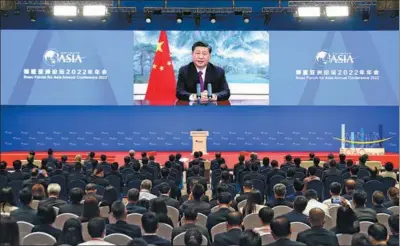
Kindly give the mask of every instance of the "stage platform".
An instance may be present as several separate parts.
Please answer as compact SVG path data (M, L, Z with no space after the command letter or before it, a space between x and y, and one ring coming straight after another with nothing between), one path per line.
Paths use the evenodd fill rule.
M295 158L299 157L303 160L308 160L308 152L257 152L259 158L268 157L272 160L276 160L281 164L284 160L285 155L290 154ZM25 160L28 154L28 150L27 152L4 152L0 153L0 157L1 161L7 161L8 167L12 167L12 162L15 160ZM124 152L119 152L95 151L97 160L101 154L105 154L108 158L108 162L112 162L116 161L122 166L124 157L128 155L128 151ZM377 161L381 161L383 164L389 161L393 163L395 168L399 168L399 153L388 153L384 155L374 156L370 156L370 160ZM232 168L238 161L239 154L243 153L249 156L250 152L221 152L226 161L228 168ZM67 155L69 161L73 161L73 158L78 154L82 155L82 159L86 159L88 152L81 151L69 152L63 152L54 150L54 154L57 159L60 159L61 155ZM149 151L148 154L154 154L157 162L158 162L162 165L167 161L170 154L175 154L178 152L161 152ZM315 152L316 157L318 157L323 161L327 160L327 157L330 152ZM47 152L41 151L43 152L36 152L36 159L42 159L47 157ZM185 160L191 160L192 157L190 152L180 152ZM208 155L202 156L206 159L210 160L214 159L215 152L209 152ZM348 159L353 159L354 161L358 161L359 156L348 156ZM141 158L140 152L136 152L135 158ZM333 153L337 160L339 153Z

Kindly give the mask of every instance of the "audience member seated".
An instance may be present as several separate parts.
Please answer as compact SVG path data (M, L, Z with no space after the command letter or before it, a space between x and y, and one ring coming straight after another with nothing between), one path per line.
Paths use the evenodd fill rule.
M31 171L31 177L28 179L23 181L23 187L29 187L29 188L38 183L39 183L40 179L39 178L39 169L35 168L32 168ZM44 172L44 175L48 176L47 175L46 171L41 171L42 173ZM46 180L47 182L47 179Z
M80 218L80 220L82 223L90 221L93 218L98 217L100 216L100 212L98 204L96 198L92 196L85 197L82 215Z
M387 195L389 199L390 200L384 203L384 207L389 208L393 206L399 206L399 188L395 187L390 187L387 192Z
M329 167L330 161L335 159L335 156L333 154L329 154L327 157L327 162L325 162L323 167L324 167L325 170L329 169Z
M351 245L352 246L372 246L372 244L368 235L361 233L357 233L359 234L354 234L352 238Z
M115 224L108 224L106 227L106 235L112 234L115 233L120 233L128 236L132 238L139 238L142 236L140 227L136 225L129 224L126 222L127 216L127 212L125 206L122 202L118 201L117 201L112 204L111 209L112 216L115 218L116 222Z
M284 184L286 186L293 185L295 178L296 180L295 176L295 172L296 173L294 169L295 168L289 168L286 173L286 177L285 179L280 181L280 183Z
M132 169L132 164L130 156L125 156L124 159L124 164L119 168L120 170L121 171L125 169Z
M134 162L132 165L133 171L134 172L128 175L127 174L126 181L126 186L130 181L135 180L140 180L142 181L146 179L146 175L145 177L141 172L140 174L140 163L138 162Z
M361 191L356 191L353 196L353 201L352 201L354 209L354 211L358 219L359 222L364 221L375 222L377 221L376 216L376 211L370 208L365 207L365 204L367 199L367 195L364 191L360 190Z
M158 236L157 235L158 224L159 222L155 213L151 212L148 212L144 213L141 219L142 227L144 231L144 233L142 237L148 244L152 244L158 246L171 246L171 245L170 241L168 241Z
M137 203L139 199L139 190L133 188L128 191L127 196L128 203L127 203L126 207L128 214L135 213L143 214L144 213L148 210L147 209L138 205Z
M277 161L276 160L272 160L271 163L271 171L267 172L266 177L267 184L269 184L269 182L270 178L276 175L280 175L284 177L286 177L286 173L279 169L279 165Z
M278 206L284 206L293 207L292 203L285 200L286 190L286 188L284 184L278 183L273 188L274 196L274 200L272 201L267 202L267 204L266 205L271 208Z
M398 246L399 244L399 216L398 214L396 215L391 215L388 220L389 227L391 232L391 233L390 237L389 235L388 246Z
M242 224L243 220L242 215L238 212L234 211L236 212L230 212L228 215L227 220L227 224L226 226L227 232L222 233L215 235L214 239L213 246L227 246L234 245L238 243L242 232Z
M10 181L9 174L7 171L7 162L3 161L1 161L0 164L0 176L4 176L5 177L7 182L9 182Z
M160 172L160 164L156 161L154 156L152 155L150 156L149 157L149 165L155 166Z
M239 203L244 200L247 200L249 196L253 190L253 185L251 181L249 180L248 180L244 182L243 187L243 193L236 197L236 202Z
M6 213L8 214L17 209L16 204L16 202L11 187L5 187L0 190L0 212L2 213Z
M303 192L305 185L304 187L304 182L298 179L295 179L293 184L294 192L295 190L294 194L289 195L285 198L289 201L292 202L298 196L303 196Z
M153 199L157 197L151 193L152 187L152 182L150 180L146 179L142 181L140 187L139 200L142 199L152 200Z
M23 221L36 225L38 224L37 211L31 208L32 197L32 193L31 192L28 188L23 188L19 193L19 198L22 206L15 210L14 210L10 213L10 217L16 221Z
M334 233L323 228L325 221L325 212L321 209L316 207L310 210L309 220L312 228L299 233L297 237L297 241L304 243L309 246L339 246L338 239Z
M260 246L262 245L262 241L260 235L252 230L249 229L249 230L244 231L241 235L240 239L239 240L239 246Z
M18 246L20 245L19 238L19 229L16 221L7 216L1 216L0 214L0 245L5 246Z
M337 167L336 161L335 160L331 160L329 163L329 169L324 171L323 174L322 179L323 183L327 177L332 176L336 176L341 177L341 172Z
M174 225L171 219L172 218L169 218L167 214L168 212L167 207L163 199L158 197L150 201L151 202L150 211L156 214L157 220L158 218L159 223L164 223L169 225L172 227L174 227Z
M197 180L197 183L203 185L204 191L207 191L207 179L206 181L205 177L201 176L200 172L200 168L198 165L194 165L191 169L191 171L193 175L188 178L187 181L187 193L188 193L192 192L190 190L191 184L195 181L193 180Z
M262 161L262 165L260 169L260 172L267 171L271 169L270 164L270 159L268 157L264 157Z
M142 207L146 209L146 211L149 211L150 209L150 201L146 199L140 199L139 201L138 199L137 206L138 206Z
M255 180L255 179L263 181L265 183L266 183L265 178L265 176L260 173L259 172L259 165L255 163L252 163L251 166L251 172L248 174L244 176L244 181L249 180Z
M373 245L380 246L387 245L387 243L389 236L386 228L383 224L377 223L374 224L369 226L368 229L368 235Z
M284 168L288 169L289 168L293 168L295 167L292 161L292 156L290 155L286 155L285 158L285 162L283 164L282 163L280 167L281 169Z
M210 207L208 203L201 200L201 198L204 194L204 186L200 184L195 184L192 188L192 189L189 200L188 200L182 204L180 208L181 214L187 209L185 208L193 208L199 213L201 213L207 216L211 212Z
M95 168L93 173L90 177L88 182L91 183L93 183L97 185L102 185L100 186L106 187L110 185L109 181L103 177L105 176L104 170L101 164L100 164Z
M225 170L221 169L222 173L221 171L221 176L220 183L228 184L232 183L231 175L228 170ZM226 164L224 164L220 166L222 167L220 168L225 167L226 169Z
M352 179L347 179L345 182L345 193L342 197L347 200L350 201L352 201L353 200L353 196L355 192L356 186L356 181Z
M130 158L129 162L134 163L139 161L135 158L135 151L133 150L129 150L129 160Z
M33 227L32 232L43 232L52 235L57 241L61 233L61 231L53 227L52 226L56 218L56 213L54 208L50 205L43 205L38 207L37 214L39 221L39 223Z
M209 246L211 244L210 235L208 230L204 227L200 225L196 225L198 212L193 208L187 208L184 212L184 214L183 219L185 223L181 226L173 229L171 238L171 242L178 235L183 232L185 232L189 230L194 228L199 230L203 236L204 235L207 238Z
M306 172L307 170L299 165L301 165L301 160L300 158L296 158L295 157L294 162L295 167L293 168L295 172L299 172L304 174L305 176L306 174Z
M83 163L86 169L86 165L91 164L94 170L97 167L98 163L98 161L94 159L95 157L95 152L90 152L88 153L88 157L85 161L84 159L84 163Z
M348 173L350 174L350 170L354 163L353 160L349 159L346 161L346 169L342 170L342 175Z
M380 176L385 177L390 177L396 180L397 180L397 176L395 172L393 171L394 165L393 167L393 163L389 162L387 162L384 167L385 169L385 171L380 174Z
M337 164L337 168L342 171L346 169L347 165L346 164L346 155L341 153L340 155L339 153L339 162Z
M384 213L390 215L391 215L394 213L383 206L383 205L385 198L383 193L379 191L375 191L372 196L372 202L374 211L375 210L377 214L380 213Z
M254 213L259 213L260 210L266 206L261 205L262 203L262 196L260 192L256 190L256 191L251 192L251 193L248 198L246 203L245 206L240 209L240 212L243 216L244 217L249 214Z
M119 199L120 194L118 194L117 190L112 186L110 185L106 187L105 190L103 198L99 205L101 207L105 206L109 206L111 212L111 207L113 203Z
M55 165L55 170L52 171L54 172L50 172L50 177L52 177L58 175L59 175L67 179L68 175L68 172L67 172L63 170L63 166L62 162L58 162L54 163Z
M160 194L160 198L164 201L167 206L175 207L175 208L179 209L179 202L175 199L173 199L171 193L171 189L168 183L167 183L164 182L159 185L159 189L158 189Z
M25 180L29 179L29 174L21 171L22 166L22 162L19 160L15 160L13 163L14 172L9 172L9 180L10 182L16 180L24 181Z
M82 164L80 162L76 162L73 167L74 167L72 172L68 175L67 179L67 183L68 183L74 180L81 180L87 183L87 178L83 172Z
M231 204L232 198L230 193L228 192L222 192L220 193L219 193L217 198L218 200L218 205L219 209L215 212L208 215L207 222L207 228L210 232L212 228L213 227L220 223L228 221L227 220L227 218L230 211L229 209Z
M104 241L105 228L106 226L104 219L102 218L97 217L90 220L88 224L88 234L90 235L91 239L91 240L85 242L78 245L80 246L89 245L87 246L94 245L114 245L114 244Z
M213 192L213 194L212 198L209 202L210 206L210 208L212 208L218 205L218 195L223 192L229 192L228 189L228 185L225 183L219 183L218 185ZM233 206L232 203L231 206Z
M140 173L146 179L150 179L148 180L154 181L153 173L153 169L150 167L154 165L150 165L149 163L149 159L147 158L142 158L142 165L139 171L139 175Z
M268 246L305 246L307 245L299 242L292 241L290 240L291 234L291 227L290 223L287 219L286 217L280 216L272 220L270 225L271 229L271 233L274 238L276 241L272 243L268 244Z
M315 190L311 189L305 192L305 197L306 197L308 201L307 206L304 211L303 214L309 216L309 212L314 208L319 208L323 210L325 214L328 214L329 216L329 210L327 205L320 202L319 203L317 193Z
M184 236L184 242L186 246L199 246L202 244L203 238L201 233L198 229L194 228L192 228L187 231Z
M365 182L363 179L359 179L357 176L360 168L359 169L359 165L353 165L350 169L350 175L351 173L350 179L353 179L356 183L356 188L360 189L364 186Z
M283 215L289 222L289 223L296 222L300 222L309 225L308 217L305 215L303 213L307 206L308 201L305 196L297 196L294 201L293 206L293 210L290 212Z
M84 242L82 234L82 227L81 223L78 219L72 218L70 218L64 223L63 228L61 232L61 234L55 246L68 245L72 246L76 246Z
M308 175L310 175L303 180L304 184L304 191L307 190L307 183L314 180L320 180L320 179L317 175L316 177L317 167L315 166L310 166L308 169Z
M123 177L119 171L118 168L119 170L119 164L117 162L113 162L111 165L111 171L109 175L113 175L119 178L120 180L120 188L124 187L123 186Z
M66 201L59 199L58 198L61 191L61 188L59 184L55 183L50 183L47 188L48 198L39 202L39 206L45 206L49 205L50 206L54 206L58 208L60 208L60 206L67 204Z
M313 159L313 164L315 168L316 166L316 169L322 171L323 173L324 169L324 168L319 165L320 163L320 158L316 157Z
M107 156L103 154L100 156L100 161L99 165L108 166L110 166L110 164L111 163L107 162Z
M83 204L81 204L81 202L83 198L83 192L81 188L76 187L76 188L71 189L69 193L70 202L71 203L60 206L59 214L67 213L71 213L76 215L80 217L82 215L83 209Z
M178 194L180 191L178 193L178 188L173 180L169 180L168 177L170 173L170 170L167 168L163 167L161 170L161 178L154 181L154 182L153 186L155 187L163 183L167 183L169 186L171 190L171 194L173 198L176 198Z
M269 233L271 233L270 224L274 216L274 211L269 207L265 207L261 209L258 214L262 225L261 227L254 228L253 230L259 234L262 235Z
M346 200L342 199L341 202L341 206L338 208L337 212L336 223L336 227L334 227L330 230L336 234L354 234L359 232L360 231L359 224L357 217L355 213L351 207L347 204Z
M96 184L92 183L90 183L85 186L85 191L86 193L84 197L83 196L83 200L87 200L85 199L89 196L93 196L92 197L96 198L97 202L100 203L102 201L103 197L103 196L97 194L97 191Z
M191 193L183 195L179 198L179 202L180 206L185 202L188 200L189 200L190 194ZM205 202L208 203L209 203L209 197L204 193L206 192L204 192L200 200ZM193 186L196 184L198 184L198 180L193 180L193 181L190 185L190 190L192 191Z
M377 167L372 168L374 169L370 169L368 168L370 175L370 176L363 177L363 179L365 182L366 184L369 181L375 180L381 182L383 181L383 177L379 176L379 169L378 171Z
M327 199L322 203L326 204L330 209L330 207L339 205L342 201L342 197L340 195L342 188L340 183L336 182L332 182L330 185L330 192L331 198ZM346 203L350 206L351 205L349 201L343 198Z

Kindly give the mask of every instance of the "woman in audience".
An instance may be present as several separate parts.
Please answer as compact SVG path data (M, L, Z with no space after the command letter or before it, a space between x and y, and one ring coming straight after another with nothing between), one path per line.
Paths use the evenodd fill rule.
M90 221L90 219L101 216L100 215L100 212L98 204L96 198L93 196L87 196L84 201L83 212L81 217L80 220L82 223Z
M0 245L5 246L19 246L19 229L17 223L9 217L4 217L0 216Z
M202 235L198 229L197 228L194 228L187 230L184 237L184 241L186 246L200 246L202 243L202 239L203 241Z
M262 196L260 192L258 191L254 191L249 194L249 195L246 203L244 207L240 209L240 211L244 217L249 214L255 213L259 213L259 211L265 206L261 205L262 203Z
M396 187L390 187L387 192L388 198L389 196L389 201L388 201L384 203L384 207L388 208L394 206L399 206L399 189Z
M45 189L43 185L41 184L36 184L32 186L32 199L35 200L44 200L46 197Z
M351 246L372 246L372 244L368 236L364 234L360 233L358 233L353 235L351 243Z
M53 207L49 205L50 206L39 206L38 208L37 215L39 220L39 224L35 226L32 230L32 232L43 232L49 234L55 238L57 240L58 240L61 233L61 231L53 227L52 226L56 218L56 213Z
M137 201L136 205L144 208L147 210L149 210L150 205L149 200L145 199L141 199Z
M65 222L59 239L56 244L57 245L68 245L75 246L79 244L84 242L82 235L82 227L81 223L78 219L72 218L70 218Z
M155 213L159 221L159 223L164 223L169 225L172 227L174 227L172 220L168 217L167 213L168 213L167 207L163 198L162 198L159 197L152 200L150 211Z
M119 200L119 195L117 191L114 187L110 185L111 186L107 186L105 189L104 195L102 201L101 201L99 206L101 207L104 206L109 206L111 212L111 207L114 202Z
M356 214L355 213L352 209L352 208L348 206L347 202L342 198L342 202L340 207L338 208L336 222L336 227L332 228L331 231L332 231L336 234L354 234L359 232L360 230L359 225Z
M14 195L12 191L11 187L6 187L0 190L0 212L8 214L17 209L15 200Z

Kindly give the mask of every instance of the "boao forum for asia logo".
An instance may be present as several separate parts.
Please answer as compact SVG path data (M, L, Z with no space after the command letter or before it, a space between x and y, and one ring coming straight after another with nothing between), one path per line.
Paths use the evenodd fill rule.
M80 52L71 52L59 51L55 49L49 49L44 52L43 57L43 61L49 66L54 66L58 64L82 64L85 57L81 57Z
M322 50L317 53L315 57L315 63L320 66L324 66L328 64L353 64L356 58L358 57L354 57L351 53L347 52L329 52L326 50Z

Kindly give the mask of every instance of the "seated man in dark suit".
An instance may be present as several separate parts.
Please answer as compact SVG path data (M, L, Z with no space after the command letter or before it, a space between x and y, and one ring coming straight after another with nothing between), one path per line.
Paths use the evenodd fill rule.
M132 180L137 179L142 181L146 179L146 176L141 173L140 172L140 163L138 162L136 162L132 165L134 172L128 175L127 176L126 181L126 185Z
M181 214L187 209L185 208L193 208L199 213L201 213L207 216L211 212L209 204L205 202L201 201L201 198L204 194L204 189L203 185L199 184L194 184L190 195L192 199L190 199L182 204L180 208Z
M341 169L340 171L337 167L336 161L335 160L331 160L329 163L329 169L324 171L322 178L323 183L327 177L332 176L336 176L341 177Z
M391 215L388 220L389 227L391 232L391 234L387 243L388 245L389 246L398 246L399 244L399 216L398 214L396 215Z
M22 205L22 206L15 210L10 213L10 216L13 220L18 221L22 221L30 223L37 226L38 222L37 211L33 209L30 207L32 200L32 194L30 189L26 188L23 188L19 193L19 198Z
M170 186L171 190L171 194L173 198L176 198L179 192L178 190L179 190L176 184L173 180L169 180L168 177L170 173L170 171L168 168L164 167L161 170L161 178L154 181L153 186L154 188L162 183L166 183Z
M39 206L54 206L58 208L60 208L60 206L67 204L66 201L59 199L58 198L61 191L61 188L59 184L55 183L50 183L47 188L48 198L39 202Z
M63 166L62 162L58 162L54 163L55 165L55 170L51 173L49 173L51 177L58 175L59 175L67 179L68 175L68 172L67 172L63 170Z
M119 178L120 180L120 186L122 190L123 184L123 177L119 171L118 168L119 170L119 164L117 162L113 162L111 165L111 171L109 175L109 176L113 175Z
M170 198L171 193L171 189L169 185L170 184L163 182L165 183L161 183L159 187L160 198L162 198L167 206L176 207L174 208L179 209L179 201L176 200L171 197Z
M366 199L367 201L367 195L365 191L359 190L354 193L352 202L353 204L354 209L353 209L357 217L358 221L366 221L373 222L373 223L377 222L376 213L377 215L376 211L370 208L365 207Z
M103 197L103 196L97 194L97 189L96 184L90 183L85 186L85 193L86 193L82 200L85 200L87 196L91 196L95 197L99 204L102 201Z
M136 225L130 224L126 223L127 213L124 203L120 201L117 201L113 203L111 207L111 211L113 216L116 220L116 224L108 224L106 227L106 235L112 234L115 233L120 233L128 236L132 238L132 239L136 238L140 238L142 236L140 227Z
M211 161L211 168L209 169L213 170L211 171L219 169L220 164L219 161L221 158L221 153L219 152L218 151L215 155L215 159Z
M294 199L298 196L302 196L303 194L304 186L304 182L298 179L295 179L293 183L293 186L295 193L287 196L286 199L286 200L290 202L294 201Z
M296 172L300 172L304 174L305 175L306 175L306 171L308 170L300 166L301 164L301 159L299 158L295 158L294 161L294 166L295 164L294 171Z
M188 193L192 192L190 190L191 184L194 180L198 180L198 184L202 184L205 192L206 190L207 192L207 181L204 177L199 174L200 170L199 166L196 166L196 165L191 168L193 173L193 176L189 177L187 180L187 193Z
M71 203L60 206L59 214L68 213L74 214L80 217L82 215L83 211L83 204L81 204L82 199L84 194L82 189L77 187L76 187L72 189L71 189L69 193L70 202Z
M271 171L267 172L266 178L267 182L268 185L269 183L270 178L276 175L280 175L284 177L286 177L286 173L279 169L279 165L277 161L276 160L272 160L271 163Z
M159 222L157 217L155 213L151 212L147 212L145 213L144 213L141 219L142 227L144 231L142 238L143 239L149 244L155 245L158 246L171 246L171 242L162 238L157 235L158 222Z
M60 230L53 227L52 225L54 222L56 218L56 213L52 205L43 205L38 207L37 214L39 221L39 222L36 226L32 228L32 233L35 232L43 232L49 234L55 238L57 241L61 234Z
M74 164L74 170L68 175L67 182L68 183L73 180L77 180L76 179L84 181L85 183L87 182L87 178L83 173L82 168L82 164L78 162Z
M228 246L237 244L241 235L242 231L242 224L243 220L242 216L240 212L234 211L236 212L229 212L228 216L227 217L227 224L226 226L227 232L222 233L215 235L214 239L213 246Z
M14 172L9 172L9 180L10 182L15 180L19 180L23 181L29 179L29 174L21 171L22 166L22 162L19 160L15 160L13 163Z
M335 233L327 230L323 228L325 221L325 214L323 210L319 208L312 208L309 213L309 220L312 228L299 233L296 241L304 243L309 246L339 246L338 240Z
M286 155L285 158L285 162L283 164L282 163L280 167L282 170L282 168L284 169L293 168L295 167L292 161L292 156L290 155Z
M368 229L368 235L373 246L374 245L387 245L388 237L388 232L386 228L383 224L379 223L375 223L375 224L369 226ZM399 245L399 242L397 242L397 245Z
M286 178L280 181L280 183L285 184L283 185L288 186L293 185L295 179L295 175L296 173L294 169L295 168L289 168L286 173Z
M356 183L356 189L362 189L365 183L365 181L364 180L357 177L360 167L359 169L358 165L353 165L350 169L350 175L351 173L350 179L353 179Z
M223 192L219 194L218 195L218 205L219 209L215 212L208 215L206 226L209 231L216 225L220 223L225 222L227 221L227 217L230 211L230 207L232 198L231 194L228 192Z
M139 195L140 193L138 189L133 188L129 190L127 194L128 203L126 206L126 207L128 214L135 213L144 214L147 210L146 208L136 205L139 199Z
M375 191L372 196L372 202L374 211L375 210L377 214L380 213L384 213L390 215L391 215L394 213L383 206L383 205L385 198L383 193L379 191Z
M272 235L276 241L270 244L267 245L270 246L306 246L306 244L298 242L292 241L290 240L291 234L291 230L290 223L287 219L286 217L280 216L273 219L270 225Z
M175 227L172 232L171 241L178 235L190 229L194 228L198 229L201 233L202 235L206 237L208 241L208 245L212 244L211 243L209 231L204 227L196 224L197 220L197 216L198 214L195 209L191 208L187 208L184 212L184 216L183 219L185 222L185 224L179 227Z
M283 215L285 217L286 217L289 222L289 223L296 222L300 222L309 225L308 217L307 216L303 214L303 212L307 206L308 201L305 197L301 195L296 197L293 204L293 210L290 212Z
M23 187L27 187L32 188L33 185L39 183L43 181L43 182L47 183L48 179L49 178L40 179L39 176L39 169L35 168L34 168L32 169L31 170L31 176L30 178L23 181ZM47 177L47 175L46 171L43 172L45 173Z
M244 200L247 200L249 196L253 189L252 181L250 180L248 180L244 182L243 187L243 193L236 197L236 202L239 203Z
M180 206L185 202L189 200L191 194L184 194L186 195L182 195L179 199L179 202ZM209 203L210 201L208 196L204 193L201 197L200 200L204 202ZM192 190L192 189L195 184L198 184L198 180L193 180L193 181L190 185L190 190Z
M273 188L274 196L274 200L272 201L267 202L267 204L266 205L271 208L275 207L276 206L284 206L293 207L292 203L285 200L286 190L286 188L284 184L278 183Z
M225 71L221 68L209 63L212 50L211 46L206 43L199 41L192 46L192 56L193 62L180 68L179 71L176 89L176 96L178 100L189 101L193 101L197 99L196 91L197 83L200 87L201 97L202 100L208 100L208 92L207 90L209 83L212 87L212 101L219 101L228 100L230 96L230 91L225 75Z
M241 235L239 239L239 246L258 246L262 245L262 240L260 234L250 229L246 229Z
M260 180L264 182L264 184L266 183L265 178L265 176L259 173L259 165L256 163L252 163L251 166L251 172L248 174L244 176L244 181L248 180L252 180L256 179Z

